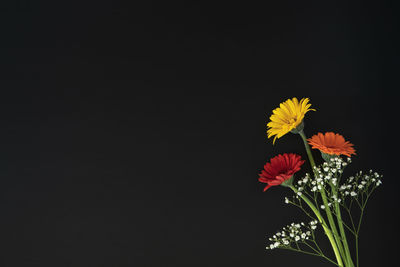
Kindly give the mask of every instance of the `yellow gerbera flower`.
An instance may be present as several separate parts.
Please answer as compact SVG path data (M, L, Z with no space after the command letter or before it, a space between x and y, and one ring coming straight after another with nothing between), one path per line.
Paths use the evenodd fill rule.
M301 124L305 115L309 111L315 111L315 109L310 109L311 104L308 104L309 100L308 98L302 98L299 103L298 98L294 98L284 101L286 102L281 103L279 107L273 110L273 113L270 117L270 121L267 125L268 128L267 133L269 138L275 135L273 142L274 144L276 139L281 137L289 132L294 129Z

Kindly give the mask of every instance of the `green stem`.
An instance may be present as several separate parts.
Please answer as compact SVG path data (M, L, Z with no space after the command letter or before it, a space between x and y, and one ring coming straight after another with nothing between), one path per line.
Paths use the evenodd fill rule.
M316 165L314 159L312 155L311 150L307 141L307 139L305 135L303 130L302 129L299 133L304 143L308 157L310 161L311 166L314 173L315 173L315 169Z
M330 208L328 204L327 197L324 188L321 188L319 191L321 195L325 209L330 226L334 235L335 240L340 252L344 259L346 259L346 257L336 226ZM315 177L317 179L318 175L316 171L316 167L314 159L312 155L311 150L306 137L303 130L302 129L299 133L304 143L305 148Z
M343 267L343 262L335 240L331 231L328 227L324 219L318 210L315 206L307 197L302 194L300 197L301 197L314 213L318 219L322 226L329 240L334 251L335 256L338 263L338 266ZM297 195L298 190L292 185L290 187Z
M350 267L354 267L354 264L352 260L350 251L347 240L345 231L344 229L342 220L341 215L340 207L338 202L335 202L335 207L338 224L345 251L347 259L348 265ZM332 190L335 195L337 194L336 189L335 191L334 186L332 186Z
M358 245L358 237L357 235L355 239L356 253L356 266L359 267L359 260Z

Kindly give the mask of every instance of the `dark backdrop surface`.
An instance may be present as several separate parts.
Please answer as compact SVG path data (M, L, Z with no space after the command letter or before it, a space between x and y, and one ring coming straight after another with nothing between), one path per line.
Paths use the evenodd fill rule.
M361 233L361 266L387 266L397 258L398 220L398 134L399 117L398 90L398 8L390 1L320 3L276 1L226 3L185 1L175 2L166 1L141 3L110 1L95 1L91 3L64 1L14 1L1 7L0 139L1 177L0 195L1 267L41 266L136 266L140 267L173 266L330 266L320 259L279 250L265 252L266 237L290 222L303 220L301 212L284 204L282 199L290 193L283 187L272 188L266 193L262 192L263 185L257 181L259 171L269 158L283 152L294 152L305 156L301 142L296 135L286 135L274 145L266 137L266 123L272 109L290 97L309 97L317 112L307 113L305 130L308 136L322 130L340 132L354 144L358 152L346 174L371 168L384 174L383 185L376 192L368 207Z

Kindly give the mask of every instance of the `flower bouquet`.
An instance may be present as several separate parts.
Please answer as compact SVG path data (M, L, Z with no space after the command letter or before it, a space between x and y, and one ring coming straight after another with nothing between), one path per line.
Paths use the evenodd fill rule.
M316 110L311 108L308 97L301 99L293 98L281 103L279 107L274 109L267 127L268 138L274 137L273 142L290 132L299 135L304 144L312 171L299 178L293 176L300 170L305 161L298 155L291 153L287 153L273 157L264 167L259 176L259 181L266 184L264 191L273 186L281 185L290 188L293 192L293 197L285 197L285 203L294 205L301 209L311 220L307 223L291 223L268 239L271 243L265 248L269 250L280 248L321 257L329 262L338 266L353 267L359 267L358 244L361 223L366 205L372 193L381 183L381 175L371 170L365 173L361 171L352 176L346 177L343 174L345 168L351 161L351 156L355 154L355 150L350 142L346 141L342 135L331 132L316 134L307 140L304 130L304 124L303 120L307 112ZM330 255L322 249L317 240L316 235L317 229L322 229L329 241L333 251ZM315 163L311 149L319 149L323 164L318 165Z

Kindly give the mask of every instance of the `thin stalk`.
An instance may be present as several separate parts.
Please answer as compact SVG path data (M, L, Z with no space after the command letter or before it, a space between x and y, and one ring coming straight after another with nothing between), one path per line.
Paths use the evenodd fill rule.
M359 267L359 260L358 245L358 236L357 236L355 241L356 251L356 266Z
M303 243L305 244L315 252L319 254L318 255L322 257L328 261L336 265L338 264L323 254L321 250L320 250L318 246L318 249L316 249L306 242ZM313 243L317 244L316 243L315 240Z
M297 249L290 247L286 246L288 247L281 247L281 249L285 249L298 252L303 253L308 255L317 256L321 256L318 254L314 253Z
M369 198L374 189L372 190L367 195L365 201L362 206L361 211L359 222L356 231L356 235L355 239L356 247L356 266L359 267L359 250L358 241L361 224L363 217L365 208Z

